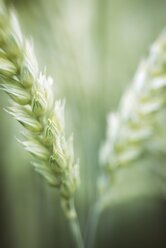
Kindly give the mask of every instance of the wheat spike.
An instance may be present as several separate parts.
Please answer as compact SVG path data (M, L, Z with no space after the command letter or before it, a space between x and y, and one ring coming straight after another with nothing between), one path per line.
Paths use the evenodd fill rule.
M150 50L150 53L147 59L142 61L134 78L133 82L123 96L117 112L108 114L106 140L101 148L100 155L100 160L102 167L102 174L99 180L99 189L101 194L101 198L109 194L111 187L111 179L113 174L119 169L138 159L144 150L149 141L152 142L156 131L155 125L158 116L166 102L165 96L166 82L166 59L165 55L166 49L166 34L164 31L152 46Z
M45 72L41 72L38 67L38 65L33 48L32 43L23 37L15 12L6 8L2 0L0 3L0 81L1 89L9 95L12 103L10 107L6 108L6 111L12 115L15 119L23 125L24 129L23 135L25 140L24 141L20 141L28 152L32 154L34 158L34 164L35 170L43 176L50 185L59 189L64 210L68 217L74 217L75 213L74 211L70 211L69 201L73 198L74 194L78 187L80 181L79 172L79 166L74 157L73 144L73 138L66 140L65 136L64 113L64 101L54 99L51 86L53 82L52 78L45 75Z

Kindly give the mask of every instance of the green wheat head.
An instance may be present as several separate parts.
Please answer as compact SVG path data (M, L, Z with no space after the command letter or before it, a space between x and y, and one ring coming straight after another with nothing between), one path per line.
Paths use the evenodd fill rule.
M99 181L99 190L103 204L109 205L109 197L113 177L119 169L129 165L140 157L149 143L155 142L155 136L157 131L156 126L158 122L158 117L166 103L165 95L166 85L166 61L165 57L166 51L166 32L164 31L152 46L148 58L143 60L140 65L132 83L124 94L117 112L108 114L106 140L101 148L100 155L100 160L102 167L102 172Z
M68 205L78 187L80 181L79 172L79 166L77 161L75 160L73 146L73 139L72 135L67 141L65 135L64 108L64 101L54 99L52 87L53 81L52 77L47 77L45 73L39 70L37 61L33 49L32 43L23 37L16 15L14 10L8 10L2 1L0 1L0 69L1 89L9 95L11 99L11 106L6 109L17 121L23 125L24 129L23 133L24 141L20 141L26 150L33 155L34 159L33 165L34 165L36 171L42 175L50 185L57 188L60 192L62 205L69 218L75 215L75 213L70 211Z

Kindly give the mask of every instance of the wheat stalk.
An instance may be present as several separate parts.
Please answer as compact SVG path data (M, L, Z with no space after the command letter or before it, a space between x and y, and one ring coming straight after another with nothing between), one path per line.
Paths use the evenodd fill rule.
M52 78L46 76L45 72L39 71L38 64L33 49L32 43L23 37L15 12L6 8L2 0L0 3L0 80L1 89L9 95L13 104L5 110L24 126L23 136L25 140L21 142L27 151L33 155L34 159L33 165L36 171L42 175L51 186L55 187L59 190L61 199L61 204L65 214L71 221L71 225L79 247L83 247L77 216L74 206L74 194L78 187L80 182L79 169L79 165L74 156L73 143L72 135L67 141L65 137L64 108L64 101L54 99L51 86L53 82Z

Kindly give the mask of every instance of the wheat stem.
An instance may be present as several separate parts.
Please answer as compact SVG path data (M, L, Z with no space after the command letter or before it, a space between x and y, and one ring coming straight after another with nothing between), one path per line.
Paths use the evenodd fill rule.
M80 226L77 214L75 208L73 201L71 201L69 207L71 212L75 213L75 215L73 217L69 218L69 223L73 236L75 242L75 246L78 248L84 248L84 244L80 228Z
M86 246L87 248L91 248L95 247L95 241L97 230L98 224L100 217L100 213L101 211L100 206L97 201L95 204L95 205L92 206L90 211L87 227L86 233L86 237L84 238L86 238L85 243L86 241Z

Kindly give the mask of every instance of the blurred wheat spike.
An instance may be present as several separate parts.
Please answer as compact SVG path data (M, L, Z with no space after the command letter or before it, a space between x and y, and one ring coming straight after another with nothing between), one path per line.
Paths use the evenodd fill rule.
M106 140L101 149L100 158L103 169L103 174L99 181L99 187L102 193L110 190L110 181L112 173L116 172L117 169L124 166L137 159L142 153L148 141L152 141L156 130L155 123L159 114L166 102L165 94L166 84L166 34L164 31L151 48L149 57L141 63L132 84L122 98L118 112L109 114Z
M58 100L59 101L54 101L51 85L53 81L51 77L46 77L45 72L39 71L38 66L31 42L27 41L22 35L14 10L8 10L2 1L0 1L0 69L1 89L9 95L12 101L12 105L5 110L9 113L19 122L24 126L23 136L26 140L21 142L27 151L32 154L35 159L33 164L36 171L40 173L47 181L50 185L59 189L62 201L62 205L69 218L76 214L74 211L68 211L69 203L73 196L79 184L79 166L74 157L73 146L73 141L72 137L68 140L65 139L64 126L64 101Z

